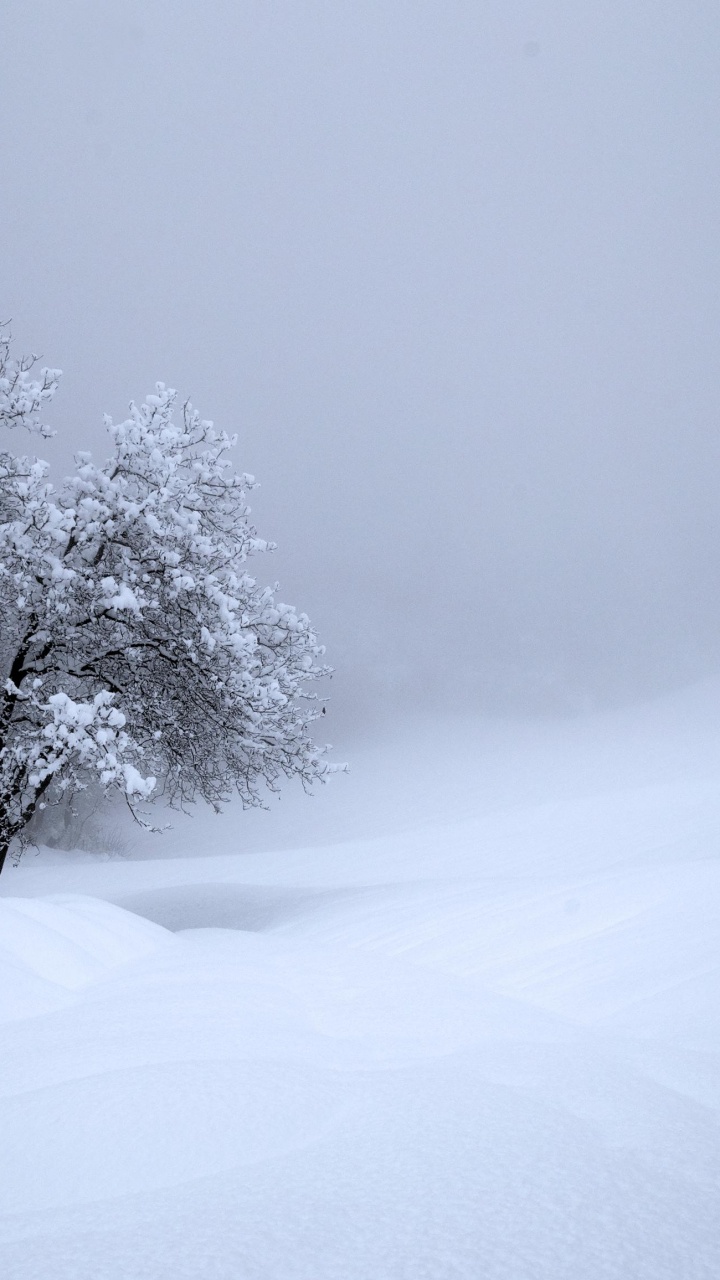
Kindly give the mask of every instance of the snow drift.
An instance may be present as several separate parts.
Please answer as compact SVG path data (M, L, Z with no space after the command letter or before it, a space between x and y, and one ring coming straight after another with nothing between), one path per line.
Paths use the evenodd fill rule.
M103 863L39 857L6 875L0 900L3 976L0 1172L4 1186L0 1266L14 1280L225 1277L229 1280L418 1280L578 1280L709 1280L720 1268L718 1111L720 1107L720 859L718 689L708 687L661 705L535 732L507 726L491 746L456 726L455 782L464 767L464 803L453 816L397 785L387 806L368 751L341 843L311 843L270 853L218 854L213 829L231 845L232 820L203 831L216 856ZM414 735L415 763L437 777L433 740ZM197 825L174 836L176 853L187 853ZM335 831L342 827L337 790L328 808ZM362 786L372 838L362 837ZM484 791L493 769L506 790Z

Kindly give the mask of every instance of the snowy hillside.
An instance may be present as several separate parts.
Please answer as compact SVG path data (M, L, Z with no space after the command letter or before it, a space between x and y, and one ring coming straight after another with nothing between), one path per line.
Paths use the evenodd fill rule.
M642 1280L710 1280L720 1274L720 686L708 684L644 708L544 725L459 723L422 727L352 752L352 775L337 778L313 800L289 792L272 812L199 817L113 861L32 852L0 879L0 1173L3 1189L0 1274L8 1280Z

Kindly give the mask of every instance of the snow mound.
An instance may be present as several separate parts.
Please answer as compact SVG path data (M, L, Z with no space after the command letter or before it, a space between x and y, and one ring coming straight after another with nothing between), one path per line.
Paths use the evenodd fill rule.
M110 970L149 954L169 940L168 932L160 926L102 900L80 895L52 895L43 899L15 898L0 899L0 1021L47 1011L64 1001L68 994L101 978Z

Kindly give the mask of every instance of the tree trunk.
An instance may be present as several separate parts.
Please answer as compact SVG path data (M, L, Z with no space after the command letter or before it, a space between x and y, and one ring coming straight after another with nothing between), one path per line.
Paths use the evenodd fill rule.
M22 814L13 821L9 811L7 800L3 801L0 811L0 875L13 840L22 833L30 821L37 808L38 804L53 780L53 774L48 774L35 790L31 802L22 810Z

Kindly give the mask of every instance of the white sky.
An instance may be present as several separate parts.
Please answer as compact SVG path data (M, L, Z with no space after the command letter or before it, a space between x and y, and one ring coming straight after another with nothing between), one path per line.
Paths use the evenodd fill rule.
M64 368L54 459L65 466L74 447L103 450L102 413L119 416L160 377L241 438L239 464L263 481L255 506L260 532L282 545L275 563L257 562L258 577L282 580L282 594L311 614L337 668L335 711L346 723L403 698L456 706L463 690L492 707L571 706L685 680L718 666L718 413L720 109L720 13L713 3L507 3L503 0L274 0L207 2L6 0L0 22L3 115L1 200L0 315L11 317L19 345Z

